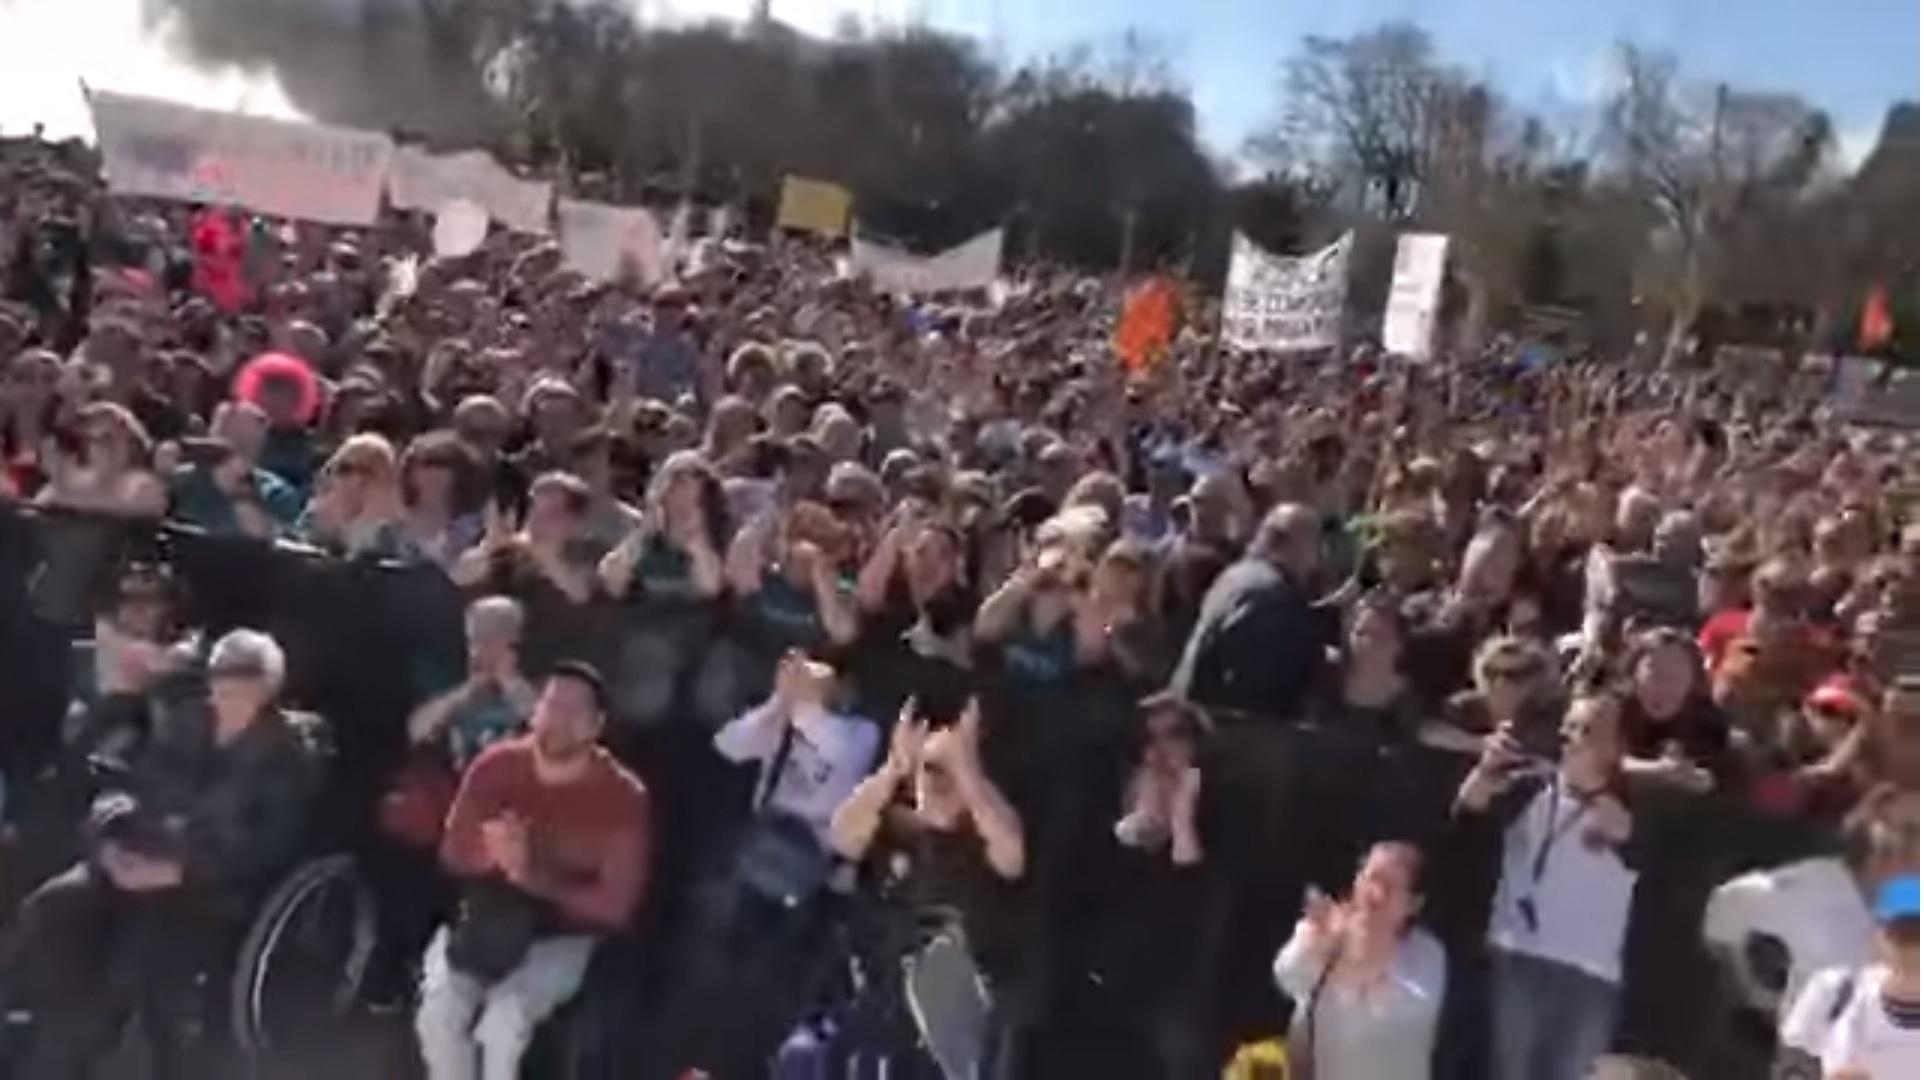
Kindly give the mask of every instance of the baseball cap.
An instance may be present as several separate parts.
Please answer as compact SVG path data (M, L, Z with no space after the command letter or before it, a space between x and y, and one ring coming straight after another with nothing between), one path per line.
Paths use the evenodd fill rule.
M1903 874L1888 879L1881 884L1876 894L1873 911L1876 918L1881 924L1907 919L1919 918L1919 877L1915 874Z

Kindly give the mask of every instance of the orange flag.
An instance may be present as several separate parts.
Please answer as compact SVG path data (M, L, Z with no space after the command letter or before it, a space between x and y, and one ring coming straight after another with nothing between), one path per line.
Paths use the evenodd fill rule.
M1167 278L1156 277L1137 287L1125 301L1117 329L1115 345L1123 368L1132 376L1144 374L1166 354L1177 327L1180 298L1176 284Z
M1894 325L1888 293L1884 286L1880 285L1875 287L1866 300L1861 314L1858 335L1858 347L1866 352L1881 349L1889 343L1894 333Z

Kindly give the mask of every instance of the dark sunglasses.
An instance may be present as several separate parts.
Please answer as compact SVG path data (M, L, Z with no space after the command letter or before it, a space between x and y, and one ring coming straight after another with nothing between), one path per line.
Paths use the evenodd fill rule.
M1521 683L1532 681L1539 677L1539 669L1532 665L1498 667L1494 665L1486 670L1488 681L1495 682Z

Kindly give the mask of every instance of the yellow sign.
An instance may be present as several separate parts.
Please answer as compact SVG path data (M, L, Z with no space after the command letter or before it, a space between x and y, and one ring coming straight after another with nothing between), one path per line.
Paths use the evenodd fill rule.
M841 236L846 232L852 198L848 190L839 184L791 176L784 177L777 219L778 227L814 232L830 236Z

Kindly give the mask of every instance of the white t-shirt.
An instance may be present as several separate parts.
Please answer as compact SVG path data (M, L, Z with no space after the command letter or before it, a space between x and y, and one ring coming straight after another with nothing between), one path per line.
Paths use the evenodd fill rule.
M1622 949L1637 873L1628 867L1613 847L1592 848L1583 838L1591 808L1555 776L1538 791L1504 833L1502 871L1490 918L1488 939L1491 946L1570 966L1613 984L1620 982ZM1535 913L1534 924L1524 911L1526 906Z
M1317 1080L1428 1080L1431 1052L1446 981L1445 953L1433 936L1416 927L1401 937L1384 982L1367 990L1328 982L1315 1002L1313 1042ZM1309 1022L1309 1000L1327 962L1308 947L1305 924L1299 922L1295 932L1279 953L1272 970L1278 987L1297 1003L1295 1024Z
M1837 858L1819 857L1742 875L1715 889L1706 906L1702 933L1713 949L1733 958L1738 983L1751 1006L1783 1018L1813 973L1831 967L1858 968L1874 959L1876 927L1860 888L1845 864ZM1753 934L1774 937L1783 943L1789 956L1789 976L1781 995L1757 984L1743 959L1744 946Z
M1913 1080L1920 1075L1919 1031L1900 1027L1888 1015L1881 1000L1881 990L1889 971L1880 965L1866 967L1825 969L1810 978L1786 1015L1780 1030L1781 1045L1810 1053L1820 1061L1824 1075L1848 1069L1862 1070L1873 1080ZM1840 994L1846 995L1841 1010L1837 1009Z
M862 718L831 714L817 706L801 706L792 721L796 736L766 804L771 809L808 821L826 843L828 822L837 808L869 772L880 739L876 725ZM758 761L763 766L754 790L758 798L768 783L766 772L779 750L784 724L781 716L767 703L748 711L722 727L713 738L717 751L734 762Z

